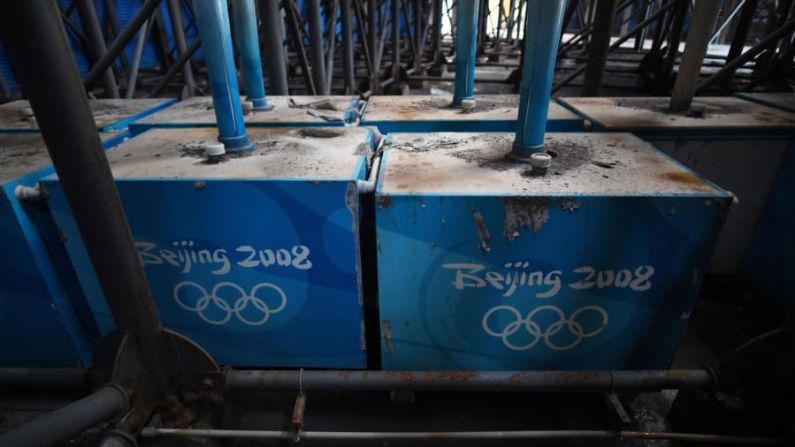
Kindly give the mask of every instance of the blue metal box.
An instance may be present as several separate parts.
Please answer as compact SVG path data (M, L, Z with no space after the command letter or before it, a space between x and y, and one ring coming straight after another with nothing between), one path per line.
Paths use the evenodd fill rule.
M376 193L379 299L384 369L519 370L524 369L661 368L668 367L687 322L731 196L629 134L547 133L546 148L554 155L553 166L544 177L531 176L527 165L506 161L514 134L393 134L383 156Z
M91 359L91 344L96 338L96 329L62 241L62 237L51 217L46 200L25 201L17 198L15 191L20 187L35 187L40 180L54 171L41 134L23 131L23 133L0 133L0 185L2 189L0 200L0 304L0 367L61 367L87 365ZM100 134L107 145L120 138L113 134Z
M734 97L696 97L690 115L666 114L669 98L561 98L561 102L593 122L594 129L601 131L634 133L713 182L735 194L739 201L729 214L710 265L710 272L721 274L735 274L739 272L759 217L790 144L792 132L795 127L795 114L777 110Z
M362 119L362 125L375 126L383 133L402 132L515 132L518 113L519 95L480 95L475 97L476 107L469 110L450 107L452 96L448 95L429 96L425 95L393 96L373 96L369 98ZM547 131L583 131L583 119L554 102L550 102L547 126Z
M164 326L185 335L206 349L221 365L252 366L361 368L365 366L363 307L359 276L358 230L359 200L357 181L366 178L366 154L370 149L370 131L359 127L249 129L249 137L256 147L250 154L233 154L217 163L205 158L201 145L216 141L217 128L151 129L108 153L116 183ZM115 326L57 179L48 179L54 218L67 238L67 247L102 334L111 331Z
M342 126L357 123L364 103L354 96L268 96L268 103L274 108L269 111L245 112L244 121L247 127L309 127ZM177 127L213 127L217 126L212 97L194 97L180 102L176 105L135 123L130 128L134 135L150 128Z
M92 110L97 127L100 132L117 132L126 130L131 123L139 119L166 108L177 101L173 99L155 98L151 99L93 99L88 101ZM0 132L38 132L38 125L32 112L29 102L24 99L0 105Z

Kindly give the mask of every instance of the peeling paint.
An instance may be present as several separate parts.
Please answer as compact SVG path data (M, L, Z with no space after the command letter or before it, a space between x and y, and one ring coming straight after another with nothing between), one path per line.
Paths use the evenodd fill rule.
M580 205L578 201L574 198L561 198L560 201L560 207L563 211L572 212L578 210Z
M539 231L549 220L549 211L550 199L543 197L516 197L512 198L501 199L504 209L504 235L506 239L512 241L520 235L519 230L523 227L528 228L535 232Z
M487 253L491 250L489 244L491 237L487 227L483 218L480 212L476 210L472 210L473 217L480 242L479 246L481 250L485 253Z
M379 206L381 209L385 209L391 206L392 200L391 196L385 195L380 195L378 198L378 202Z
M392 326L390 320L384 320L381 325L381 329L384 347L388 353L394 353L394 347L391 341L392 335Z

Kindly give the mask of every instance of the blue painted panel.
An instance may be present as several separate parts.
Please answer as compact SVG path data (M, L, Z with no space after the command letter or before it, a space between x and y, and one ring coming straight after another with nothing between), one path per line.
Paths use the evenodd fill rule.
M382 322L382 365L386 369L510 370L514 369L663 368L669 365L689 317L728 204L726 196L622 196L536 197L451 195L388 195L377 193L377 225L380 317ZM506 235L506 208L520 207L545 216L536 229L517 228L519 235L511 240ZM491 234L486 248L480 240L483 230Z
M350 181L301 181L297 180L249 181L120 180L116 182L151 286L165 326L187 336L209 351L220 364L251 366L360 368L365 366L362 305L359 292L357 242L358 200L353 177ZM67 246L85 289L92 309L103 334L115 327L59 185L48 180L54 217L68 238ZM363 163L355 177L364 177Z

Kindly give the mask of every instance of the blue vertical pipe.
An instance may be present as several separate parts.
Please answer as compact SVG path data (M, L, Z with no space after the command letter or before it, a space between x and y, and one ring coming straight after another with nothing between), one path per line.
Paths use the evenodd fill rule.
M532 153L544 152L544 137L555 67L556 58L566 0L528 0L526 11L526 25L524 47L524 60L520 92L519 114L515 139L510 156L518 160L529 160Z
M461 108L464 100L474 101L474 84L477 38L479 0L458 0L456 12L457 23L456 38L456 68L454 96L452 106Z
M227 151L240 151L253 149L253 145L249 141L245 128L235 66L228 11L226 0L198 0L193 2L194 10L197 24L208 71L215 112L219 130L219 141L223 143Z
M232 19L235 25L235 29L242 68L242 72L247 94L247 100L252 102L254 111L273 110L266 98L257 27L257 15L254 0L232 0Z

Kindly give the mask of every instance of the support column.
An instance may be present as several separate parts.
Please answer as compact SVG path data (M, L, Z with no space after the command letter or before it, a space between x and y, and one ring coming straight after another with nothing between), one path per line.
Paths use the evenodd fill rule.
M232 15L235 25L235 30L240 56L242 72L248 101L252 101L253 111L266 111L274 109L268 103L266 98L257 27L257 15L254 0L232 0Z
M151 384L161 399L171 394L174 383L181 372L173 364L173 356L164 340L160 318L121 203L76 64L72 55L58 6L55 1L4 0L0 4L0 30L23 90L33 109L48 151L73 214L103 293L119 331L130 334L140 349L140 360L148 374L141 378L143 386Z
M353 20L353 15L351 7L351 0L340 0L341 16L342 37L343 55L343 74L345 90L346 94L352 94L356 89L354 70L354 63Z
M477 33L479 0L458 0L456 12L456 70L454 95L452 106L469 108L474 107L474 84L477 44Z
M604 69L606 64L608 49L610 45L611 30L616 10L616 0L596 0L595 15L593 29L588 55L584 79L583 92L583 96L599 96L601 88Z
M735 28L730 48L726 60L728 63L737 58L743 51L750 29L757 5L757 0L747 0L744 6ZM722 79L719 89L722 95L728 93L734 73L734 69Z
M93 63L97 63L107 51L105 41L99 21L93 0L76 0L76 7L90 46L90 57ZM103 89L106 95L111 98L119 98L119 92L111 66L102 73L102 79Z
M324 53L323 36L321 21L320 0L308 0L307 3L309 24L310 44L310 51L312 63L312 75L318 94L323 95L329 95L329 90L326 81L326 77Z
M285 36L284 32L282 16L278 2L273 0L259 0L259 11L261 19L264 49L265 68L268 78L268 91L273 95L288 95L287 65L285 60L284 41Z
M704 1L696 1L691 18L684 52L673 90L668 112L676 113L688 111L692 103L704 59L720 9L720 1Z
M230 25L226 0L203 0L194 2L194 10L206 63L213 98L214 108L219 130L219 141L223 143L228 152L234 151L253 150L253 145L249 141L244 124L240 94L234 62L234 53L232 43Z
M180 0L168 0L167 5L174 38L177 49L180 56L187 51L187 46L182 19L182 12L180 4ZM191 95L195 90L195 84L190 61L186 61L182 68L182 72L183 80Z
M524 45L524 60L520 90L519 112L516 135L509 157L516 161L532 161L532 154L544 153L544 138L558 46L562 25L563 12L567 0L528 0Z

